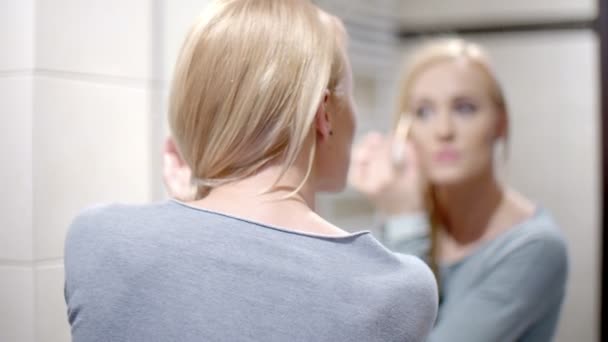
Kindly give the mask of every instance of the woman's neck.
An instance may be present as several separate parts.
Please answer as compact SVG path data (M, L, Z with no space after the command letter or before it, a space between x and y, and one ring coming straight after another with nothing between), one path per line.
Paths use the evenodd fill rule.
M300 168L294 167L290 169L284 174L279 183L274 185L281 173L281 166L277 165L273 165L265 168L254 175L244 179L225 184L214 189L204 198L198 202L230 202L239 207L246 203L259 205L268 204L297 203L301 206L305 206L310 210L315 210L315 195L310 178L295 194L294 192L304 180L305 174Z
M206 197L190 203L191 205L269 225L281 227L291 230L321 235L336 236L343 236L346 232L328 223L315 213L315 197L314 174L310 175L308 179L300 189L295 193L305 177L306 173L304 167L293 167L287 171L278 184L272 187L281 173L281 166L269 166L251 177L220 186L212 190Z
M451 238L463 244L471 243L480 239L491 227L495 226L499 216L498 211L505 201L505 192L490 170L481 176L456 185L442 186L434 188L438 214L444 224L444 228Z

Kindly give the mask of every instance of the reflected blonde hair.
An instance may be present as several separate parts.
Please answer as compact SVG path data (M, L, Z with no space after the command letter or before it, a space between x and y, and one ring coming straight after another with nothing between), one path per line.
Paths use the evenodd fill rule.
M217 0L210 5L188 34L176 64L169 105L169 121L171 130L182 157L192 170L193 180L198 187L197 198L204 197L212 188L251 176L272 163L282 163L282 171L276 185L296 160L311 129L317 109L326 91L334 92L343 73L342 40L346 38L341 23L306 0ZM309 155L307 174L300 187L305 183L312 169L315 148L314 143Z
M458 38L447 38L430 41L414 52L407 64L401 80L399 96L395 118L395 125L397 125L402 115L410 115L412 90L419 76L431 67L442 62L454 60L466 60L479 68L485 75L489 85L489 94L500 113L505 116L506 123L508 124L507 116L508 110L503 91L492 67L488 55L480 45ZM428 190L426 196L426 203L431 225L431 241L429 253L429 263L439 283L440 279L438 260L438 233L443 223L438 212L436 194L432 186ZM505 127L504 138L508 140L508 127Z
M452 60L466 60L479 68L487 78L489 86L489 94L497 108L507 114L507 105L502 88L490 62L489 56L481 46L472 42L457 38L445 38L428 42L415 51L406 64L400 84L399 98L397 104L398 106L395 117L395 125L401 116L409 111L411 103L411 93L416 81L421 74L431 67L439 63Z

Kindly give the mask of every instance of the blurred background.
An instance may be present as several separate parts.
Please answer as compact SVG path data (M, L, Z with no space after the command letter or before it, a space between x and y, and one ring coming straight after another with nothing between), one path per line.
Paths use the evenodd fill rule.
M161 145L167 133L166 114L168 85L178 50L188 28L209 0L110 0L102 1L80 0L0 0L0 144L3 148L0 189L0 342L70 341L63 292L63 240L70 221L78 211L97 202L118 202L140 203L165 199L161 178ZM554 213L566 236L571 256L570 282L556 341L600 341L602 206L600 41L596 24L600 7L598 0L320 0L316 3L344 20L351 36L350 52L355 78L355 96L359 110L359 135L372 129L389 130L396 96L396 86L403 58L415 45L437 35L458 34L487 47L505 89L511 112L510 156L501 174L516 187ZM350 230L373 229L378 225L372 207L360 196L348 189L344 194L320 196L320 212L328 219Z

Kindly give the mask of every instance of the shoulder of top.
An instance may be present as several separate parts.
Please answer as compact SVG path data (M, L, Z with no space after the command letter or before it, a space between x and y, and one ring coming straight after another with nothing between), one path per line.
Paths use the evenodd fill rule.
M67 231L65 243L66 255L69 255L68 251L81 248L84 242L92 242L97 240L99 231L106 231L103 228L108 212L112 212L113 205L109 204L97 204L83 209L74 217L69 226Z
M393 300L398 302L405 301L416 308L417 314L427 316L430 321L434 321L437 312L438 302L438 292L437 281L434 274L424 261L417 257L411 255L397 254L398 258L401 260L402 266L401 271L395 274L396 283L393 289L394 295Z
M565 239L561 230L553 218L548 212L543 210L542 212L538 214L533 218L523 223L516 235L515 240L522 244L538 242L542 242L546 245L558 248L566 246Z
M425 262L416 256L397 253L394 254L400 262L400 267L397 274L398 277L402 277L409 282L417 283L424 288L430 287L433 292L436 292L436 282L434 274Z
M72 235L76 232L91 229L98 229L104 227L107 222L115 222L124 218L133 218L139 210L144 209L149 206L139 205L131 205L115 203L103 203L90 206L83 209L75 216L70 225L68 235Z
M103 203L90 206L83 209L75 216L68 227L65 241L67 246L80 243L84 240L89 241L93 243L104 236L114 236L117 232L125 231L126 227L139 224L143 222L152 222L158 219L154 214L158 212L160 207L166 206L166 201L160 203L144 204Z
M548 213L543 212L524 223L519 227L495 249L490 259L496 262L503 260L510 255L533 254L540 259L546 259L551 262L563 264L567 263L568 250L566 241L559 227Z
M115 202L113 203L102 203L90 206L85 208L76 216L76 220L81 219L85 220L106 217L119 217L125 215L131 216L141 214L157 211L160 208L168 206L168 202L163 202L146 204L128 204Z
M393 253L403 267L410 268L414 270L420 270L427 269L429 268L425 262L423 260L416 256L408 254L397 253Z
M94 220L110 215L110 216L119 212L127 206L125 205L114 203L100 203L86 207L79 212L75 217L73 221L73 224L88 222Z

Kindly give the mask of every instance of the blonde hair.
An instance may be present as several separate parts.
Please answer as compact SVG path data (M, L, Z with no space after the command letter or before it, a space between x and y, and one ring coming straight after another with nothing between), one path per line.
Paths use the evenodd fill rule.
M399 121L402 115L406 115L410 111L412 90L419 76L430 67L439 63L452 60L463 59L478 67L486 75L489 86L489 94L492 100L502 114L507 115L507 105L502 88L493 70L488 56L482 47L477 44L457 38L449 38L430 41L415 52L407 65L401 81L397 110L395 117L395 126ZM430 218L431 232L430 240L429 263L439 283L440 279L438 260L438 233L443 223L438 211L436 194L432 186L426 192L426 203ZM508 130L505 126L505 139L507 139Z
M478 67L486 76L489 82L490 86L489 90L491 99L498 108L506 113L507 111L507 105L502 88L494 72L487 54L481 46L472 42L457 38L448 38L430 41L415 51L406 66L400 85L399 99L397 103L398 107L395 118L396 124L401 115L409 110L411 98L412 89L419 76L430 67L439 63L452 60L463 59Z
M275 186L296 160L311 129L316 111L325 91L333 92L341 78L343 70L342 44L345 34L339 21L305 0L217 0L210 5L188 34L176 64L170 99L169 117L170 127L180 153L192 170L193 179L198 188L197 198L204 197L212 188L251 176L270 163L282 162L282 171ZM309 155L307 174L300 187L305 183L312 169L315 148L314 143Z

